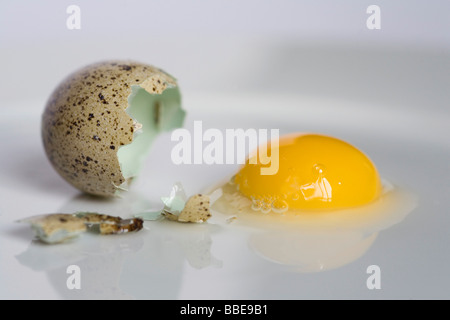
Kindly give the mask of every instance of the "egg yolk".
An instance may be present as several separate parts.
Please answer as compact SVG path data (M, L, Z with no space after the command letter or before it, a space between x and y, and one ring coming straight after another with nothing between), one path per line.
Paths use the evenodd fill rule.
M261 168L269 166L258 160L251 163L249 158L246 163L234 177L234 182L241 193L252 200L254 210L282 212L292 209L339 209L364 205L376 199L381 194L381 184L377 169L369 158L357 148L339 139L323 135L313 134L295 134L281 137L277 146L272 143L278 150L278 160L273 157L271 161L278 161L278 170L274 175L261 174ZM266 146L268 156L275 154L270 142Z

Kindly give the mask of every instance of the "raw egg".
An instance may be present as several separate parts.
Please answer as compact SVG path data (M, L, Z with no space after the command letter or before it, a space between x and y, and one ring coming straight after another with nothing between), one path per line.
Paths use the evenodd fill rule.
M277 147L278 158L271 161L278 161L278 171L272 175L267 174L263 175L261 170L264 165L258 160L254 165L248 160L246 164L236 175L234 181L238 189L243 195L252 200L254 210L282 212L292 209L335 209L353 207L366 204L377 198L381 191L381 181L377 169L369 158L362 152L353 146L337 138L315 134L296 134L282 137ZM274 151L269 146L267 151L273 155Z
M58 85L48 100L42 119L42 138L46 154L56 171L67 181L75 187L86 193L102 196L112 196L127 188L132 179L137 177L154 139L161 131L168 131L182 126L186 112L181 109L181 98L176 79L160 69L150 65L132 61L105 61L89 65L71 74Z
M212 207L214 222L253 231L249 236L248 245L256 253L265 259L301 272L317 272L340 267L360 257L374 242L379 232L403 220L416 206L416 198L409 192L395 186L386 179L382 179L375 165L367 155L354 146L340 139L320 134L296 133L283 136L276 142L272 141L260 146L256 152L249 155L246 162L231 179L223 182L210 193L214 199ZM274 174L264 174L264 168L269 166L264 156L270 155L271 160L279 163L270 163L270 167L277 167ZM260 153L261 149L268 151Z
M232 178L214 189L220 193L212 208L227 215L239 215L239 220L265 216L276 217L272 222L289 221L289 223L299 223L303 225L324 224L336 225L341 223L339 219L346 222L342 225L360 224L361 219L367 222L374 221L381 217L396 216L389 214L393 209L401 212L399 204L400 199L410 198L407 192L397 189L386 180L381 178L375 165L367 155L354 146L340 139L322 134L302 133L295 133L280 137L275 144L272 140L261 146L255 152L249 155L245 163ZM271 161L278 161L275 165L271 162L270 167L277 167L275 174L264 174L263 168L269 166L263 155L271 155ZM267 151L261 153L261 148ZM285 217L280 221L279 216Z

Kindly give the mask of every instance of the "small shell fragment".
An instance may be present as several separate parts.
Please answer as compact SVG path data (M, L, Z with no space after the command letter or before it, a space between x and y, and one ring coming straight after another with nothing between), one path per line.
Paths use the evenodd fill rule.
M142 213L134 216L136 217L140 217L144 220L158 220L158 218L163 217L171 221L201 223L206 221L211 217L210 208L211 199L209 195L197 194L188 199L181 183L178 182L174 184L168 197L161 197L162 202L165 204L161 211Z
M177 215L179 215L184 207L185 207L187 197L183 187L181 183L177 182L172 188L169 197L162 197L161 199L164 204L164 209L162 210Z
M103 235L112 234L119 234L142 230L143 226L143 220L139 218L127 219L123 219L119 217L104 214L92 213L89 212L85 213L78 213L77 216L83 219L84 223L89 226L99 226L99 233Z
M83 212L73 214L60 214L62 213L35 216L18 221L30 223L32 228L35 232L37 237L42 241L49 244L60 243L75 237L84 232L98 228L98 233L103 235L114 234L118 234L141 230L143 227L143 220L139 218L127 219L97 213Z
M169 220L174 221L178 221L178 215L172 213L172 212L165 210L163 210L161 214Z
M178 216L166 211L162 213L170 220L182 222L186 222L201 223L207 221L211 217L210 208L210 200L208 195L197 194L189 198L181 212Z
M19 221L20 222L26 222L30 223L32 228L35 232L37 237L42 241L46 243L59 243L75 237L84 232L87 231L87 227L83 220L71 214L50 214L48 215L44 215L32 217Z

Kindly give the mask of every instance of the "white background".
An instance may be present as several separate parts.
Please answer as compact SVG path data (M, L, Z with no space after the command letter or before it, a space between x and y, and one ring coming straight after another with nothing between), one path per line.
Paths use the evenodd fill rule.
M25 1L1 0L0 13L0 298L183 298L263 299L268 298L448 298L450 281L448 276L450 229L448 198L450 191L449 142L450 98L450 1L234 1ZM125 214L128 203L104 203L85 198L58 176L47 161L40 140L40 116L50 93L67 74L87 64L104 59L133 59L158 66L177 77L182 91L184 108L189 112L185 127L191 128L194 120L204 120L204 127L230 128L249 127L281 128L281 133L296 131L319 131L340 137L356 145L371 156L383 176L418 195L419 206L401 223L381 232L373 244L356 260L339 268L317 273L300 273L262 258L249 248L244 234L212 224L203 229L151 225L151 230L126 238L79 241L79 245L46 247L35 243L29 230L13 222L17 219L36 214L61 211L98 210L118 215ZM136 190L153 203L168 193L173 182L182 180L188 193L198 192L234 171L234 167L215 166L177 167L170 163L170 139L167 134L157 141L142 178L137 181ZM71 263L79 263L91 283L85 282L81 292L67 292L65 267ZM201 243L214 258L199 269L185 243ZM371 291L366 288L366 267L378 264L382 271L382 290ZM373 3L381 7L381 31L366 28L367 7ZM74 3L81 8L81 30L68 30L66 8Z
M57 83L71 71L94 61L112 58L128 58L154 64L176 75L185 91L247 92L252 91L285 91L366 99L403 100L406 92L410 95L407 103L422 104L431 98L418 92L432 87L441 95L449 95L439 80L447 80L448 54L450 47L450 20L448 16L450 5L449 1L378 1L381 11L381 30L370 30L366 28L367 8L374 1L288 1L205 1L115 1L18 1L6 0L1 3L0 18L0 60L2 64L2 75L0 85L1 101L34 98L45 100ZM68 30L66 8L73 3L81 8L81 30ZM394 80L398 88L378 90L379 84ZM8 109L3 103L2 110Z

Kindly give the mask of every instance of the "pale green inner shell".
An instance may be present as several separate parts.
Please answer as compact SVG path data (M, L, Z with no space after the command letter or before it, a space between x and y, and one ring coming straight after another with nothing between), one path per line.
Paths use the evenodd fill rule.
M132 86L132 92L128 99L128 107L126 110L127 114L137 122L142 125L141 129L135 130L132 143L119 148L117 154L122 173L125 179L136 177L140 171L146 158L157 135L163 131L169 131L182 126L185 115L185 111L181 109L181 98L180 93L177 87L169 87L160 94L151 94L139 86Z

